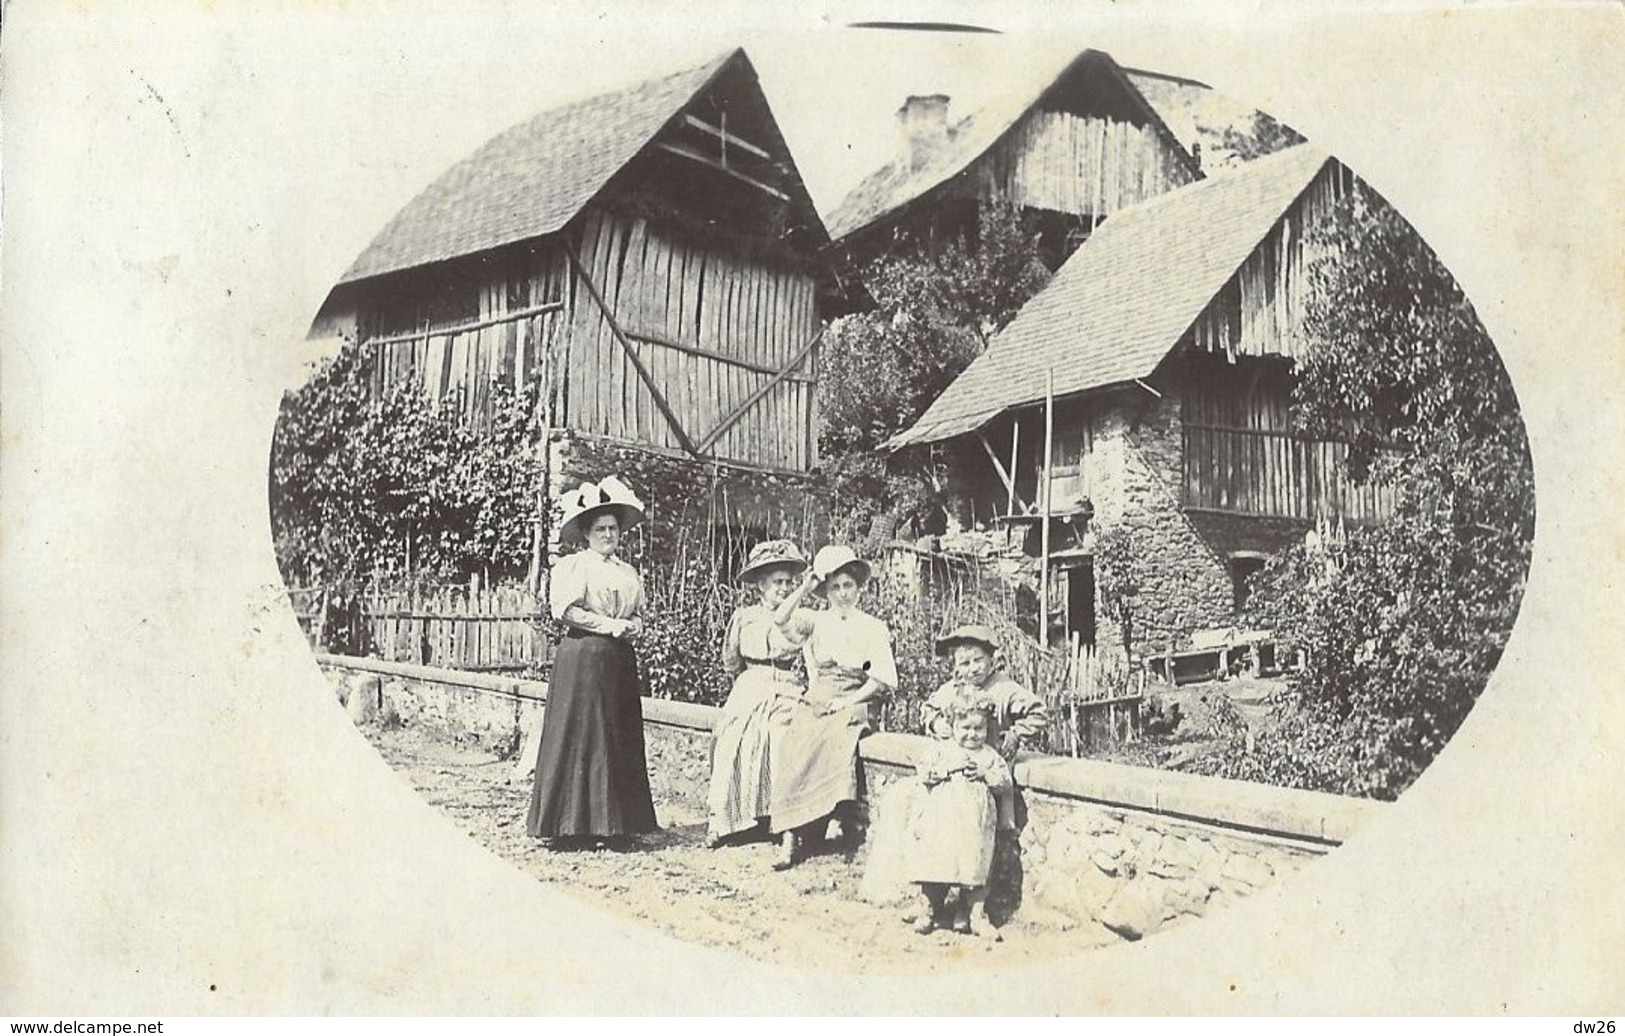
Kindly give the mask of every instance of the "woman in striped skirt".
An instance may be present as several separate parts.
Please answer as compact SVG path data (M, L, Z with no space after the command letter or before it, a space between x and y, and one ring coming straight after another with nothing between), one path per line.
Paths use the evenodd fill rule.
M771 742L775 715L802 695L805 684L798 664L802 646L813 627L814 613L798 607L801 594L793 594L797 579L809 566L801 551L789 540L772 540L755 546L737 579L756 588L758 600L735 611L723 642L723 662L735 680L716 727L708 799L708 827L712 846L720 845L728 836L756 829L768 816L771 797Z

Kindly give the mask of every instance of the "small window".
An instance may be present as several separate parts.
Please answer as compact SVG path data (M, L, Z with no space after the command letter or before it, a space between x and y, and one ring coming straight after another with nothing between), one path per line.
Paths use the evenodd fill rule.
M1266 559L1263 555L1248 553L1238 553L1230 555L1229 564L1233 590L1233 611L1239 615L1244 609L1252 588L1251 583L1252 578L1263 569Z

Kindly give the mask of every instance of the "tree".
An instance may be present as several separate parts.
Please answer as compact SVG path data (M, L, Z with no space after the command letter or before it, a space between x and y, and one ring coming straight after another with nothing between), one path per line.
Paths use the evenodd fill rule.
M821 450L825 474L855 519L887 511L905 517L922 512L935 489L917 469L901 473L889 466L881 447L888 439L911 425L985 347L988 334L1007 323L1050 276L1039 257L1037 237L1024 226L1019 209L983 205L974 241L955 240L935 253L921 249L905 256L886 256L869 265L864 278L877 307L839 322L826 338L820 361Z
M1299 365L1293 419L1307 434L1350 439L1350 477L1392 484L1398 500L1393 518L1322 552L1296 547L1267 568L1252 598L1258 619L1307 646L1310 658L1282 709L1280 726L1259 739L1253 754L1233 748L1218 767L1228 774L1385 798L1395 797L1422 772L1465 719L1498 661L1517 612L1530 559L1535 517L1532 467L1515 393L1493 345L1460 287L1411 227L1381 199L1361 188L1342 200L1318 238L1327 255L1314 265L1306 326L1311 349Z
M1245 130L1231 124L1215 127L1199 123L1198 129L1217 153L1230 156L1229 161L1246 162L1304 143L1306 139L1291 127L1262 112L1254 111Z

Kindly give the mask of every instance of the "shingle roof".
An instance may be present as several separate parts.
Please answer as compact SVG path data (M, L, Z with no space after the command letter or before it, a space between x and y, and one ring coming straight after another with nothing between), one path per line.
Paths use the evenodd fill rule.
M1104 70L1120 85L1130 103L1140 109L1145 120L1188 162L1194 175L1201 176L1199 169L1164 121L1109 55L1096 50L1087 50L1069 60L1061 71L1027 91L1002 94L998 100L951 126L946 144L932 160L913 171L904 157L893 160L858 183L825 219L831 239L839 240L875 222L958 175L995 145L1057 83L1078 68L1089 64Z
M541 113L495 137L445 172L409 203L382 230L339 281L344 283L489 249L557 231L567 224L685 105L736 60L754 81L755 74L742 50L735 49L703 65ZM792 171L796 195L806 194ZM811 211L811 201L798 196L797 203Z
M1149 376L1330 159L1314 149L1301 145L1122 210L1106 219L1054 276L911 427L888 442L890 448L944 439L977 428L1004 410L1044 399L1047 370L1054 370L1057 397Z

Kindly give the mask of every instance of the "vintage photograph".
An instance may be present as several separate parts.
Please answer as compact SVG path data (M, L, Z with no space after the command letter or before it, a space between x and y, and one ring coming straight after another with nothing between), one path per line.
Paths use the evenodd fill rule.
M1471 302L1406 217L1341 161L1285 123L1186 74L970 24L850 23L805 42L823 58L741 43L689 68L653 60L623 68L625 84L539 112L491 138L430 181L378 231L329 292L307 335L321 359L282 403L269 462L270 524L289 602L341 706L395 771L468 835L533 878L681 939L797 967L926 971L1052 960L1192 924L1315 864L1396 801L1448 745L1495 669L1519 611L1536 525L1533 471L1517 394ZM775 101L879 54L891 55L907 88L861 95L870 121Z
M1613 689L1622 566L1625 343L1624 9L1617 4L1014 2L651 3L75 4L12 0L0 48L0 1029L177 1033L295 1015L303 1027L547 1026L546 1016L699 1016L741 1026L990 1025L1303 1027L1304 1016L1543 1017L1542 1032L1605 1032L1625 993L1623 698Z

